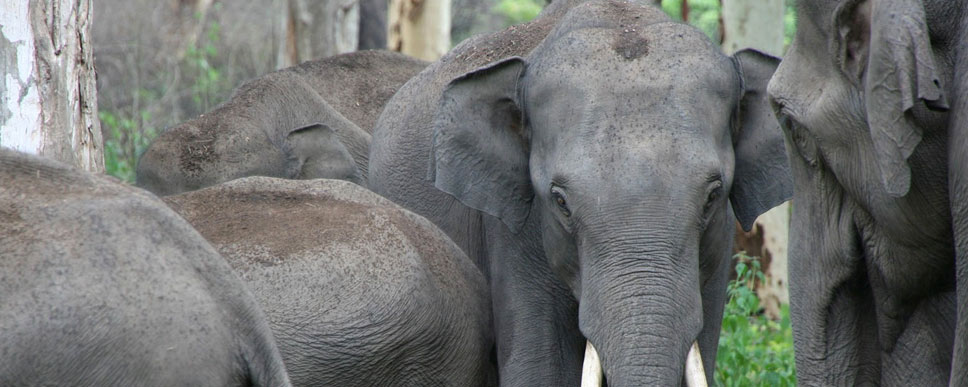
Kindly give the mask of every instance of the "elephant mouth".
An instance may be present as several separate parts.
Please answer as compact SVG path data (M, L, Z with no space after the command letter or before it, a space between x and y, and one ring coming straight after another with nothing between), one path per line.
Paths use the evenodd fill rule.
M587 341L583 365L581 383L581 387L602 387L604 383L604 374L597 351L589 340ZM706 377L697 341L693 342L687 355L685 367L685 379L687 387L708 387Z

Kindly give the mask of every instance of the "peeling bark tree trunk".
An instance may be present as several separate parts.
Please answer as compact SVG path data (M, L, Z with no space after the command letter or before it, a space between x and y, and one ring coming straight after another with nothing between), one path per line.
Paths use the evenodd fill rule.
M29 153L45 156L92 172L103 172L104 168L101 131L97 115L97 103L93 53L89 38L92 13L92 0L0 0L0 83L0 145Z
M746 250L749 255L760 257L766 281L758 285L756 291L768 316L775 319L779 317L779 308L781 303L789 303L789 296L787 284L787 246L790 217L790 203L786 202L762 215L756 221L754 228L750 233L745 233L737 226L736 250ZM753 48L774 56L782 55L784 36L784 0L722 0L723 40L722 47L725 53L730 54L744 48Z
M355 0L328 0L324 1L306 0L286 0L277 2L277 12L282 15L283 20L280 24L280 36L284 39L277 56L277 64L279 68L292 66L308 60L316 59L357 50L358 45L359 23L359 2Z
M450 46L451 12L451 0L391 0L388 17L388 48L421 59L431 61L438 59L448 51Z

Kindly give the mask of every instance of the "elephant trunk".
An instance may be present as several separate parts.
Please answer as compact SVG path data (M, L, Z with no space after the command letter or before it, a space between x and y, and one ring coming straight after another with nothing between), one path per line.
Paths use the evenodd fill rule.
M587 342L582 372L581 387L603 387L604 373L596 350L591 342ZM687 356L685 371L686 387L707 387L708 385L697 341L694 342Z
M695 247L676 248L665 242L650 243L658 249L620 249L626 252L615 254L601 254L582 260L579 324L582 332L598 351L609 386L678 385L685 381L687 357L702 328L702 307L699 288L698 259ZM694 359L699 355L696 349Z

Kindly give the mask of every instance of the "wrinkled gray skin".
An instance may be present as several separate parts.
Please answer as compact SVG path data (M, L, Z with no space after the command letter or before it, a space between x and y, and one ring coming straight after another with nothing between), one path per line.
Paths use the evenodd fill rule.
M432 223L353 183L335 180L292 181L265 177L250 177L165 199L223 254L238 274L244 279L265 311L294 386L491 386L494 378L490 357L492 348L490 304L484 277L460 249Z
M657 8L626 2L594 1L571 7L568 3L553 3L537 21L466 41L405 85L392 99L377 124L371 150L371 189L435 221L487 271L491 287L501 383L508 386L577 386L586 336L598 349L609 386L678 385L682 379L686 354L692 342L698 339L708 379L712 380L732 239L734 210L745 227L758 215L792 194L781 132L766 100L765 86L777 60L749 50L727 58L695 28L672 22Z
M968 165L968 127L966 97L968 90L968 46L965 1L866 0L862 1L801 1L797 3L799 20L796 38L769 85L769 92L784 125L796 189L791 225L789 262L791 301L798 379L804 385L874 385L903 386L964 385L968 378L968 311L956 305L968 306Z
M281 357L264 316L253 297L219 254L186 222L149 193L40 158L0 149L0 359L0 386L289 386Z
M212 111L167 130L154 140L139 161L136 171L137 185L159 195L168 195L197 189L241 177L257 175L294 179L337 178L365 184L371 130L386 101L410 78L425 67L427 63L388 51L361 51L308 62L262 76L243 84L230 99Z

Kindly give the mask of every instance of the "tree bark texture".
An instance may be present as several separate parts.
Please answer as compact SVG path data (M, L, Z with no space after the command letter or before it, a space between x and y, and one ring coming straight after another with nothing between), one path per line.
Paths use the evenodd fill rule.
M444 55L450 47L451 11L451 0L391 0L388 17L388 48L424 60L433 61Z
M790 202L786 202L760 216L750 233L745 233L737 226L736 250L746 250L749 255L760 257L766 281L758 285L756 291L768 316L775 319L779 316L780 303L789 303L789 296L787 284L787 246L790 217ZM778 56L782 54L784 39L784 0L722 0L723 39L722 48L727 55L744 48L753 48L771 55Z
M59 1L55 0L0 0L0 83L0 145L29 153L45 156L92 172L103 172L104 168L101 130L97 115L96 81L90 33L92 14L92 0Z
M282 10L284 22L280 24L286 43L281 45L277 63L279 68L292 66L308 60L316 59L357 50L358 45L360 17L358 0L328 0L324 1L308 0L287 0Z

